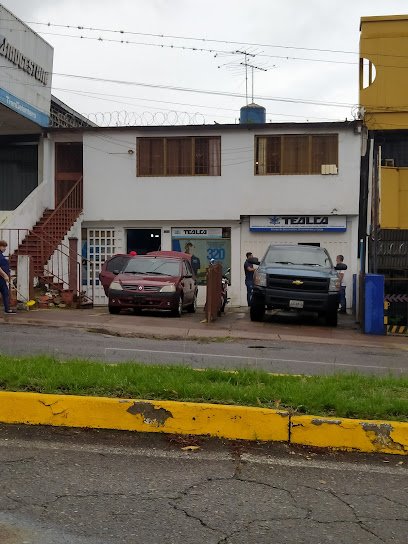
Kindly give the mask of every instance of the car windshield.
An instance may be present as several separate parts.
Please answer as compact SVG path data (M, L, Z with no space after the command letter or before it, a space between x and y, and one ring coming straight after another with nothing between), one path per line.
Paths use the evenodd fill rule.
M179 276L180 272L180 261L176 260L155 258L145 258L132 258L127 264L123 271L123 273L147 275Z
M264 258L264 264L269 265L273 264L292 265L331 268L332 266L332 262L329 256L324 249L313 249L306 247L294 246L293 248L283 247L278 247L274 246L269 248Z

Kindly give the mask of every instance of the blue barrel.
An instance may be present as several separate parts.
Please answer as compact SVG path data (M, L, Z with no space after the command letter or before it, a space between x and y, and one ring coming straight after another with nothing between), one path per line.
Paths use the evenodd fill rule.
M266 109L263 107L254 103L248 104L250 105L245 106L240 109L240 124L264 124L266 121Z

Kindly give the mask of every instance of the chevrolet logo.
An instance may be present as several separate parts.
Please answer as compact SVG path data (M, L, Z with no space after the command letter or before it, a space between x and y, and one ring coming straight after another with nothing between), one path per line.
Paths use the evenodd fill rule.
M303 285L304 282L300 280L296 280L291 283L294 285Z

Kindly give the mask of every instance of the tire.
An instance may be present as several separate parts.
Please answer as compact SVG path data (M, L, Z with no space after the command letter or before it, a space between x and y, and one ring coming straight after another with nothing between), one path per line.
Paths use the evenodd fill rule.
M338 320L338 314L337 309L336 309L326 313L325 318L325 322L326 326L335 327L337 326Z
M175 317L181 317L183 309L183 299L181 295L178 300L177 308L173 310L172 311L172 315Z
M264 303L261 302L256 300L252 300L252 303L250 307L250 317L251 321L259 322L263 321L265 313L265 307Z
M195 293L194 297L192 305L191 303L187 308L187 311L190 313L195 313L197 308L197 296Z
M119 314L120 312L120 308L118 307L116 307L109 305L108 308L110 314Z

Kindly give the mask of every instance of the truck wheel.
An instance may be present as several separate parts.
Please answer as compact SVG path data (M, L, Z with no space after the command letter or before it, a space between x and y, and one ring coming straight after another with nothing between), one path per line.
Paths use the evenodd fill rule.
M120 312L120 308L118 307L116 307L109 305L108 308L110 314L119 314Z
M325 320L325 322L327 326L336 327L338 322L338 313L336 308L333 312L333 310L326 313Z
M250 317L251 321L263 321L265 313L265 306L264 304L257 301L253 300L250 309Z

